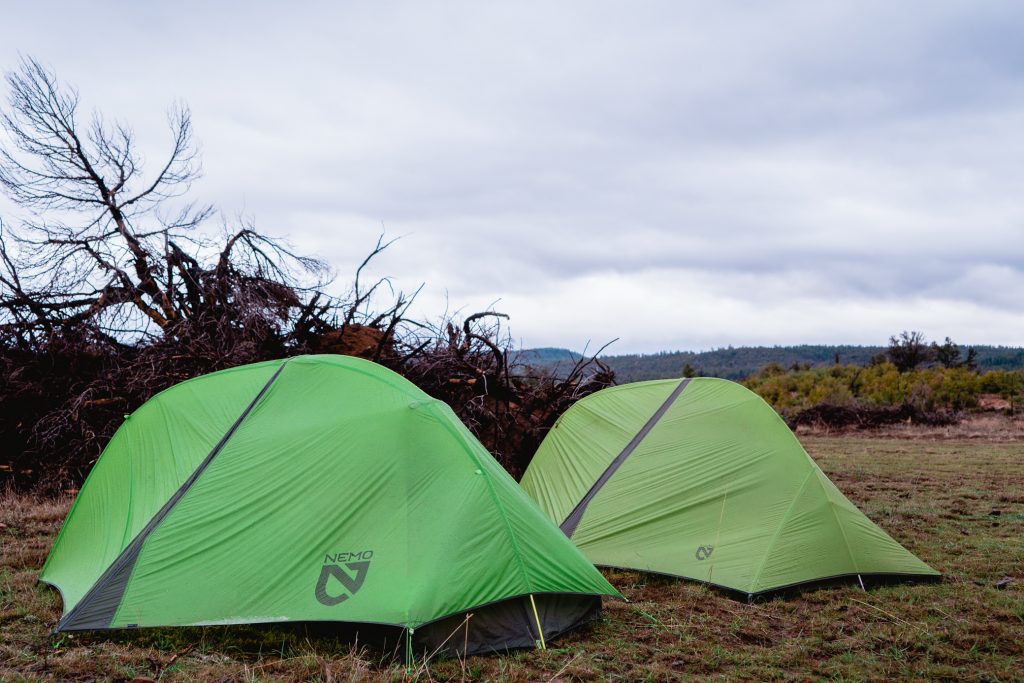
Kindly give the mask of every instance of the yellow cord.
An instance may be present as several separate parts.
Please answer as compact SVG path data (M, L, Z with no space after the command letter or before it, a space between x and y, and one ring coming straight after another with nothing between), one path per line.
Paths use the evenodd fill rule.
M530 594L530 599L537 626L540 639L540 647L542 650L546 650L546 646L542 630L540 621L533 594Z
M712 552L718 549L721 528L724 517L724 513L728 492L728 488L726 488L723 495L723 499L720 513L720 517L716 534L715 543L712 547ZM714 560L709 565L708 575L706 581L710 584L714 565Z

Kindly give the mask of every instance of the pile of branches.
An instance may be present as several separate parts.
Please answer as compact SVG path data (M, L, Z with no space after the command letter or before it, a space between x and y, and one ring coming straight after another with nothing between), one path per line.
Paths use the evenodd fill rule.
M928 426L945 426L956 424L960 418L959 413L942 411L929 411L909 403L893 406L850 406L829 404L825 403L816 405L798 412L786 418L787 424L794 430L801 425L810 427L841 430L846 429L869 429L898 424L912 424Z
M412 322L401 315L408 303L401 299L401 308L387 307L387 315L344 322L351 308L341 308L337 324L314 333L306 332L301 343L293 327L285 334L250 337L236 331L232 340L220 339L215 349L209 333L161 339L135 345L111 343L85 324L59 328L38 349L0 345L0 372L6 379L0 391L0 483L49 492L77 489L126 416L158 392L185 379L241 364L308 353L338 353L372 359L406 376L428 394L446 402L497 459L515 478L521 476L547 431L575 400L613 384L615 374L593 357L581 359L565 374L518 364L507 335L501 335L498 325L486 323L506 317L502 313L482 312L435 327Z
M511 341L500 322L509 317L502 313L487 311L468 315L461 323L449 319L436 326L424 326L424 340L395 369L433 396L448 403L501 464L517 479L521 477L544 436L561 414L575 401L615 383L615 374L594 355L581 358L564 372L535 368L520 362L514 353Z
M184 199L201 172L188 109L178 105L170 111L171 144L167 158L147 176L130 127L94 116L88 125L80 123L78 92L59 83L52 72L30 58L7 77L11 95L0 121L10 143L0 146L0 189L26 213L14 226L0 222L0 424L0 479L52 490L77 487L126 415L162 389L189 378L243 364L307 353L340 353L372 359L406 376L432 396L446 401L514 475L522 472L547 429L573 400L613 382L612 374L593 359L582 360L567 377L533 373L509 361L511 343L499 324L505 315L489 311L432 325L408 319L414 296L390 290L386 277L364 286L364 268L389 245L380 238L358 268L348 294L337 298L326 293L332 280L323 262L296 254L282 241L266 236L249 223L223 228L216 238L204 227L215 210Z
M86 314L66 320L46 312L32 316L28 308L40 300L38 291L0 288L0 373L5 379L0 390L0 474L20 485L36 485L47 489L74 488L81 482L126 415L160 391L185 379L239 365L306 353L343 353L391 363L396 357L396 339L412 298L398 294L378 311L371 311L363 294L335 299L319 291L310 291L281 276L271 277L258 274L244 258L249 253L237 246L259 244L262 251L272 253L275 243L248 228L229 239L235 242L234 253L210 265L194 260L188 285L197 293L188 306L169 306L173 322L165 329L133 329L129 335L110 328L102 302ZM4 284L19 270L10 268L0 275L0 284ZM0 241L0 254L7 249Z

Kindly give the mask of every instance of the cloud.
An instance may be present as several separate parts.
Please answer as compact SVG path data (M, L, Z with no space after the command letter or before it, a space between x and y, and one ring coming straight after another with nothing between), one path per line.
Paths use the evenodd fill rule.
M283 10L273 3L87 8L68 2L51 22L51 9L25 6L0 28L0 58L13 65L18 50L44 59L81 88L86 103L135 123L151 159L159 158L164 108L176 96L191 104L208 174L198 191L231 214L243 209L266 231L279 234L350 272L383 224L401 239L377 265L408 289L426 282L418 311L431 317L446 303L472 309L500 299L523 343L577 346L586 338L623 337L620 350L702 347L728 343L881 342L899 329L920 327L937 337L1019 345L1023 305L1015 295L1024 279L1024 201L1020 197L1024 148L1024 72L1017 33L1024 11L1012 1L973 6L922 2L798 3L530 3L514 5L379 3L367 7L317 3ZM106 31L119 35L118 41L80 39Z

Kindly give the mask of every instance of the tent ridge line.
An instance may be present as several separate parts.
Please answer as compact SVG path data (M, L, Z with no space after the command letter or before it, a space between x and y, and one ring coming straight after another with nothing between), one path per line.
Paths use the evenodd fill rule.
M684 378L657 410L625 447L612 461L602 474L564 520L559 527L568 538L572 537L587 507L595 496L607 482L652 430L691 382L691 378Z
M229 440L274 383L289 361L285 359L265 384L205 458L122 552L108 567L86 594L81 598L72 610L62 618L55 629L55 632L71 629L109 628L123 597L132 570L145 541L193 485L213 460L223 449ZM119 594L111 609L94 616L94 620L100 618L106 623L101 626L94 626L92 622L79 626L74 623L85 606L92 601L111 585L114 580L122 577L119 586L115 586Z

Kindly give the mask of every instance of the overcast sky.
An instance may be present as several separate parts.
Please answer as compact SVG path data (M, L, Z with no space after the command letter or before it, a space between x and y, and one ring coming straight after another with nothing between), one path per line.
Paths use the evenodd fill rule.
M153 166L169 142L164 111L174 99L188 103L203 151L205 176L195 190L231 217L244 212L261 228L327 260L344 281L382 229L401 238L376 265L406 290L424 283L418 313L434 318L446 307L470 313L490 305L511 315L512 334L522 345L580 348L619 337L613 352L640 352L753 344L842 343L880 344L904 328L968 343L1024 345L1024 4L1016 2L709 2L167 3L14 3L0 21L0 66L13 68L20 53L35 56L81 90L84 105L132 124Z

